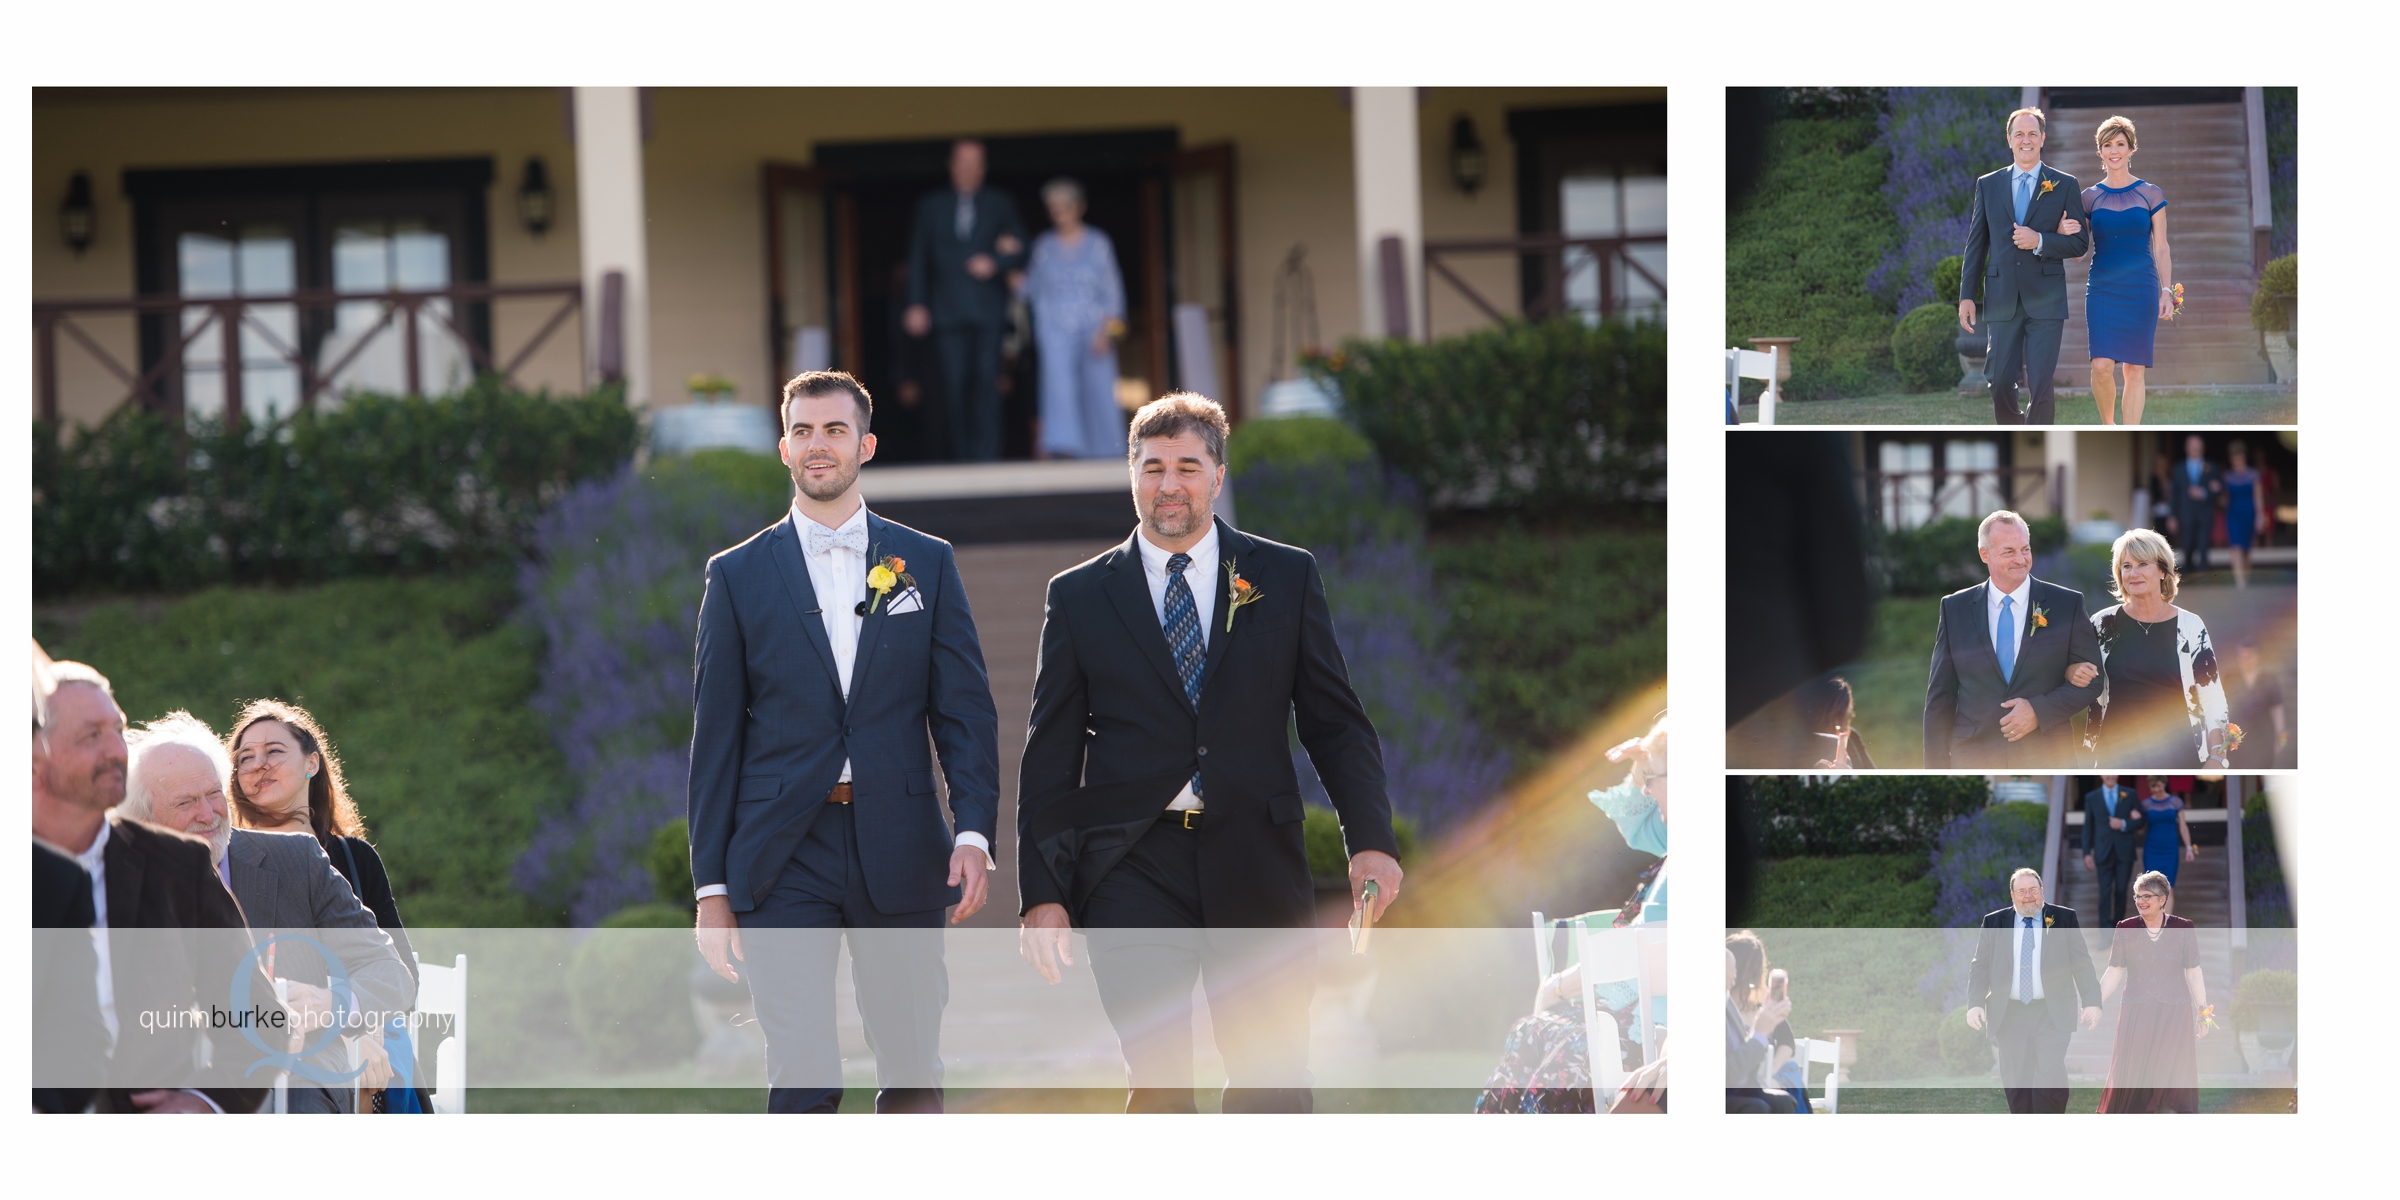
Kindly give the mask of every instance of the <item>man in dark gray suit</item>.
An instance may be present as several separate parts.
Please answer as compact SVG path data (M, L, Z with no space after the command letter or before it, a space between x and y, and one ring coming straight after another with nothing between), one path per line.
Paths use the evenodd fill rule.
M2186 575L2206 569L2219 505L2225 497L2222 475L2205 457L2205 440L2196 433L2185 437L2185 456L2170 472L2177 551L2177 569Z
M938 1032L948 989L940 938L944 907L962 921L985 903L997 817L997 715L968 600L949 544L870 513L858 490L859 467L874 454L870 396L849 374L827 371L799 375L784 387L782 456L797 486L792 511L772 527L709 560L698 625L694 725L687 803L700 951L724 979L747 975L767 1044L771 1112L835 1112L842 1094L832 980L844 930L848 933L858 1000L879 1080L877 1111L940 1111ZM944 821L933 768L938 749L956 832Z
M360 1034L413 1007L416 979L372 913L360 902L313 835L236 830L228 824L226 790L232 768L221 743L200 719L178 710L129 737L126 797L118 812L208 841L216 870L239 903L255 938L272 940L276 975L284 979L294 1010L330 1020L337 1002L351 1015L344 1023ZM355 1086L381 1087L391 1073L379 1039L361 1039L369 1068L354 1080L343 1047L332 1041L294 1071L288 1094L289 1112L354 1112ZM347 979L347 995L337 998L323 953L331 952ZM306 1038L311 1045L320 1039L322 1025Z
M2102 993L2073 909L2045 903L2042 876L2032 868L2020 868L2010 876L2011 905L1986 915L1981 922L1968 985L1966 1020L1972 1029L1989 1029L1997 1047L2005 1097L2011 1113L2064 1113L2069 1096L2065 1056L2075 1028L2095 1028L2101 1016Z
M2054 382L2063 324L2069 312L2063 261L2083 256L2090 242L2077 179L2041 162L2047 121L2039 109L2023 108L2010 114L2006 126L2013 164L1979 178L1975 184L1960 287L1959 323L1970 334L1977 330L1977 295L1984 295L1983 328L1989 332L1988 374L1997 425L2052 424L2054 417ZM2027 383L2031 402L2023 413L2017 407L2016 384L2021 374Z
M2029 530L2020 515L2003 509L1986 516L1978 530L1979 557L1988 565L1988 580L1942 598L1931 661L1923 728L1924 766L1934 769L2056 770L2076 764L2070 721L2096 698L2100 650L2080 592L2032 578Z
M2111 931L2129 912L2128 896L2135 858L2148 825L2139 801L2132 790L2119 786L2119 775L2103 774L2100 786L2083 796L2084 817L2082 843L2085 868L2099 874L2103 928Z
M1011 197L984 188L985 154L983 143L968 138L954 144L948 165L953 187L925 195L916 212L908 261L908 305L902 321L912 337L933 335L945 385L942 398L948 457L961 461L994 461L1000 456L998 374L1009 293L1006 275L1026 262L1024 230Z

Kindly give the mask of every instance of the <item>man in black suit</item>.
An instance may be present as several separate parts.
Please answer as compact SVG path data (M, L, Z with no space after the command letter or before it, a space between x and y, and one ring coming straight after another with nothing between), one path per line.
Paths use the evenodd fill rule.
M33 844L31 926L35 932L32 975L33 1080L32 1107L36 1112L82 1112L105 1075L109 1043L96 992L98 960L88 931L97 919L90 876L64 853L36 839ZM48 701L54 685L50 659L36 643L33 647L32 794L42 795L46 787Z
M870 395L849 374L822 370L797 376L785 386L781 455L796 484L792 509L772 527L709 559L698 625L687 816L700 948L710 967L729 981L747 975L768 1049L770 1112L834 1112L843 1096L832 987L839 948L848 937L859 1006L879 1078L876 1111L941 1111L939 1029L949 990L940 931L947 906L963 921L985 902L997 816L997 716L976 630L950 544L872 514L858 490L859 467L874 455ZM956 832L944 819L933 766L938 749Z
M2131 790L2119 786L2119 775L2103 774L2100 787L2085 794L2082 845L2085 869L2098 872L2102 899L2103 929L2110 931L2129 914L2128 897L2134 862L2146 831L2146 822L2140 802Z
M1225 414L1212 400L1186 393L1162 397L1134 416L1129 457L1139 526L1124 544L1051 579L1019 792L1021 949L1046 980L1057 982L1073 925L1089 931L1095 980L1130 1067L1129 1111L1193 1111L1190 993L1203 982L1229 1078L1222 1111L1309 1111L1308 1008L1315 984L1315 951L1302 934L1316 915L1302 831L1303 808L1286 730L1294 724L1341 821L1355 906L1372 880L1377 917L1398 895L1401 879L1378 739L1347 677L1315 560L1307 552L1242 534L1212 514L1224 477Z
M2077 179L2042 163L2041 152L2046 136L2046 119L2039 109L2025 108L2011 113L2006 124L2013 165L1980 177L1975 184L1960 287L1959 322L1970 335L1977 330L1977 294L1984 296L1983 326L1989 333L1988 375L1997 425L2050 425L2054 419L2054 378L2068 302L2063 261L2084 256L2090 243ZM2021 375L2027 382L2031 399L2025 412L2017 408L2016 383Z
M2186 575L2206 569L2218 510L2225 496L2221 472L2205 458L2205 440L2196 433L2185 437L2186 457L2172 468L2170 475L2179 570Z
M918 205L909 252L908 303L903 319L907 332L918 338L933 335L945 385L942 398L948 457L961 461L994 461L1000 454L998 374L1009 292L1006 276L1026 261L1025 234L1016 209L1008 195L984 189L985 153L982 142L966 138L954 144L949 163L952 188L927 194Z
M1973 1029L1989 1029L1998 1045L2000 1072L2011 1113L2064 1113L2067 1100L2066 1051L2075 1027L2095 1028L2101 1015L2101 991L2073 909L2043 903L2043 880L2033 868L2019 868L2010 879L2012 905L1984 917L1969 977L1966 1020Z
M69 854L92 882L92 927L110 931L94 989L111 1046L103 1109L131 1112L255 1112L266 1094L262 1087L242 1085L245 1067L257 1058L238 1033L215 1035L159 1018L192 1010L226 1009L229 984L247 974L251 1021L269 1026L276 1050L290 1021L255 962L243 913L214 870L207 843L120 816L111 810L124 798L126 771L125 721L103 676L83 663L57 662L43 757L32 799L34 837Z
M2076 761L2070 721L2097 697L2099 646L2079 592L2032 578L2029 530L2020 515L2003 509L1987 516L1978 528L1979 557L1987 564L1989 580L1942 598L1932 654L1923 727L1924 764L1928 768L2021 770L2065 768Z

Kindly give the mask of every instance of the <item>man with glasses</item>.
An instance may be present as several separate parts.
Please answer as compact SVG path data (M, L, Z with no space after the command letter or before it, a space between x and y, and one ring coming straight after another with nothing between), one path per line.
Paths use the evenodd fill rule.
M2065 1055L2075 1027L2095 1028L2101 1015L2101 990L2073 909L2045 903L2041 873L2027 866L2010 876L2011 905L1984 917L1969 978L1966 1019L1970 1027L1989 1031L1997 1046L2004 1092L2010 1113L2064 1113L2068 1096Z

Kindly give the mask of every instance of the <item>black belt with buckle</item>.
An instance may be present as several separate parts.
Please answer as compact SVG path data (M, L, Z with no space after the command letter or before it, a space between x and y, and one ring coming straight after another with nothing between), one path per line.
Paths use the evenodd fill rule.
M1192 830L1199 828L1201 819L1204 815L1204 809L1188 809L1186 810L1169 810L1161 814L1161 820L1180 824L1183 829Z

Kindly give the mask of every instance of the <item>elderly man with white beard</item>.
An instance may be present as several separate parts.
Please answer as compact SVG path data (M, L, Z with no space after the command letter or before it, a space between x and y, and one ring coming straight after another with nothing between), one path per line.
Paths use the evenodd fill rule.
M336 955L349 980L347 1035L357 1040L366 1066L354 1084L371 1089L385 1084L392 1073L381 1045L381 1022L412 1007L416 990L415 977L313 836L233 829L228 816L229 756L207 724L179 710L128 736L127 794L119 813L206 840L218 872L261 941L278 932L300 934L273 944L272 973L284 979L292 1008L324 1022L333 1016L333 992L318 946ZM295 1075L289 1094L291 1111L352 1111L354 1101L347 1060L340 1046L330 1044ZM322 1023L309 1030L304 1044L314 1044Z

